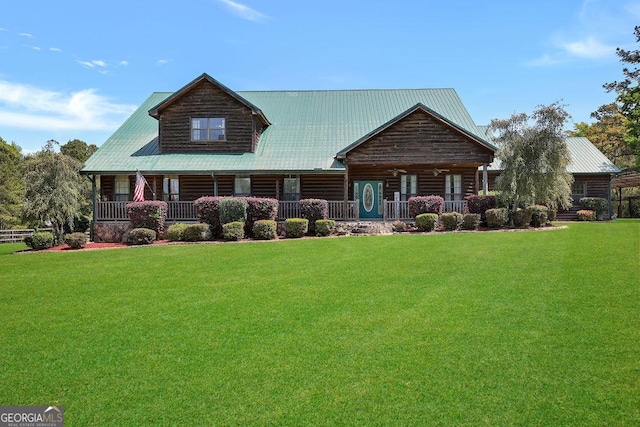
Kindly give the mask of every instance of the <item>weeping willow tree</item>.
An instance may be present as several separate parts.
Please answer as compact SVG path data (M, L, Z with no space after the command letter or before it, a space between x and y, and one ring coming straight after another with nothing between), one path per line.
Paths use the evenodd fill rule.
M88 182L79 175L79 171L82 165L79 161L66 155L54 151L53 141L49 141L43 150L28 158L26 162L26 171L24 177L26 189L24 211L26 218L30 220L36 220L42 223L50 223L53 229L54 239L58 244L61 240L65 224L72 225L76 215L80 210L89 190Z
M565 140L566 134L564 127L570 116L558 102L545 106L540 106L530 114L523 113L515 114L506 119L495 119L491 121L490 129L495 136L494 142L499 146L498 158L501 163L502 174L496 179L496 189L501 192L514 212L520 206L526 206L534 204L542 204L554 210L560 208L568 209L572 206L571 189L574 177L567 170L570 160L570 153Z

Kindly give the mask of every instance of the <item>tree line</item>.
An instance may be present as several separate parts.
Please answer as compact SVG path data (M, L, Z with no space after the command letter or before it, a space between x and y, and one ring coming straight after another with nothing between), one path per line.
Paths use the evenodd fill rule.
M78 173L86 160L97 150L97 146L77 139L71 140L61 146L54 140L49 140L39 152L24 155L20 146L14 142L9 143L0 136L0 229L20 227L39 227L45 225L53 227L55 236L60 237L66 231L86 231L91 212L91 186L89 180ZM60 151L55 151L58 144Z

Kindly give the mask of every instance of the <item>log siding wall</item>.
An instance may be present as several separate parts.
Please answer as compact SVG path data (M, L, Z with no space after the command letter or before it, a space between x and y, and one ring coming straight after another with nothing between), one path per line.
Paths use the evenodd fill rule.
M159 146L161 152L221 152L226 153L255 152L262 129L262 125L253 114L250 108L209 82L202 81L181 97L159 112ZM191 141L191 117L219 117L225 119L226 141Z
M492 161L493 152L451 128L437 121L426 113L421 111L416 111L353 149L347 153L348 164L360 164L397 163L405 166L418 163L451 164L474 164L478 166Z

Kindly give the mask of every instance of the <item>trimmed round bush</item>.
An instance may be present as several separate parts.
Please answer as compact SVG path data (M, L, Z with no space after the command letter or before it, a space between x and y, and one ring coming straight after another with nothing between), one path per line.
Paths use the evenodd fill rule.
M485 213L488 227L493 228L499 228L503 227L508 223L509 217L508 210L505 208L497 208L495 209L488 209Z
M165 224L167 215L168 207L167 203L163 201L144 201L142 202L133 202L126 205L127 212L132 228L145 228L155 230L157 235L162 235L165 230Z
M233 241L238 241L243 239L245 235L244 234L244 222L240 221L232 221L234 222L227 223L222 226L222 232L224 240Z
M31 236L29 236L24 239L25 243L30 247L35 250L41 250L51 248L54 240L52 232L36 232Z
M209 224L214 237L222 237L222 229L219 214L219 203L222 197L212 196L203 196L194 201L194 205L196 214L201 222Z
M511 213L511 217L513 222L513 225L518 228L525 228L529 227L531 220L531 214L532 214L531 210L527 208L525 209L518 208L516 211Z
M157 236L156 231L151 229L145 228L133 228L129 233L129 240L132 245L145 245L152 244L156 240Z
M530 213L530 225L536 228L543 227L547 224L549 215L548 214L549 210L546 206L542 205L534 205L526 208Z
M269 198L247 197L243 197L247 203L245 230L247 234L253 235L253 227L256 221L263 220L277 220L279 203L277 199Z
M476 213L470 213L464 215L460 227L464 230L473 230L477 229L480 224L481 220L481 215Z
M493 209L497 207L497 197L494 195L471 195L466 197L467 203L467 208L470 214L481 214L481 220L484 221L485 215L486 210Z
M329 236L333 231L335 227L335 221L328 219L324 219L320 220L315 220L315 227L317 235L322 236Z
M309 232L313 235L316 231L315 226L316 220L328 219L328 201L323 199L303 199L299 201L301 218L309 220Z
M253 225L253 235L256 239L263 240L272 240L276 238L277 234L277 222L274 220L256 220Z
M305 218L290 218L285 220L285 234L287 238L298 238L303 236L307 234L308 230L309 220Z
M578 220L583 221L595 221L596 219L596 212L595 212L591 210L580 210L577 212Z
M443 225L444 229L450 231L458 229L463 219L463 214L456 212L448 212L442 214L440 218Z
M182 240L188 242L194 242L201 241L210 240L212 236L209 225L204 223L199 223L195 224L187 224L185 228L182 233Z
M441 214L443 210L444 204L444 200L441 196L432 195L428 196L415 196L408 199L409 212L410 216L417 218L418 215L425 213L430 213Z
M421 231L429 232L434 230L438 222L438 215L434 213L424 213L416 216L415 221L416 228Z
M225 224L233 222L246 222L247 216L247 202L244 198L236 197L225 197L220 200L218 205L219 213L219 219L221 224Z
M73 233L67 234L64 237L64 242L72 249L80 249L84 247L86 243L86 235L81 232L77 232Z
M178 241L182 240L183 232L187 228L188 224L182 223L175 223L168 227L165 236L167 240L172 241Z

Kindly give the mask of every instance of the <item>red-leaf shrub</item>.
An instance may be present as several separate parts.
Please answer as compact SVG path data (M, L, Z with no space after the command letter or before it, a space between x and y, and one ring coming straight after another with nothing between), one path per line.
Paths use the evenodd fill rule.
M153 230L160 236L164 235L167 212L167 203L163 201L145 201L143 202L133 202L126 205L128 216L131 224L131 228L145 228Z
M248 197L244 197L247 203L246 212L246 220L245 231L249 234L253 234L253 226L256 221L265 220L269 220L276 221L278 214L278 209L279 203L277 199L269 198Z
M309 225L308 233L315 234L315 221L319 220L328 219L329 214L328 209L328 204L327 200L321 199L303 199L299 201L301 219L308 219Z
M409 198L408 202L410 215L414 218L421 214L426 213L430 213L441 214L443 210L444 204L444 200L441 196L432 195L428 196L416 196Z
M485 216L485 212L489 209L495 209L497 206L497 197L493 195L471 195L466 197L468 213L481 214L481 220L483 223L486 219Z
M220 222L219 209L219 203L222 198L223 197L203 196L194 201L195 211L200 221L210 225L212 233L214 237L222 237L222 226Z

